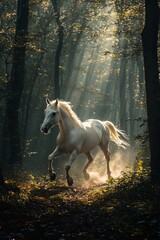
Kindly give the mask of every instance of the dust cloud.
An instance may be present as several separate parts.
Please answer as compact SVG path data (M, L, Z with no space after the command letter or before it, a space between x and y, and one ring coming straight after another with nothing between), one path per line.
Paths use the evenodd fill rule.
M135 163L135 158L136 154L134 150L130 149L126 149L128 150L121 150L117 151L113 154L111 154L110 159L110 164L111 176L114 178L121 177L124 171L126 174L126 172L133 171ZM90 178L87 182L83 179L85 178L77 179L77 184L79 184L84 188L89 188L95 185L104 184L108 179L106 167L106 161L104 156L102 152L98 151L94 158L94 159L93 163L89 166L88 171L88 172L90 174ZM75 168L76 170L76 165Z

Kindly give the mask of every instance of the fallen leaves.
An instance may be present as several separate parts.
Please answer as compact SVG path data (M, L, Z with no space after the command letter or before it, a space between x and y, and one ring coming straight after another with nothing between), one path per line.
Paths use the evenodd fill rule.
M160 236L160 218L159 214L160 208L159 198L160 190L160 186L152 186L146 171L125 175L119 179L113 179L102 185L93 185L88 188L81 187L80 184L73 187L68 187L65 181L61 179L56 183L52 183L45 176L37 177L29 174L25 179L18 179L18 181L7 180L5 183L8 187L5 189L0 189L0 238L5 239L20 239L24 240L31 239L62 239L66 240L75 239L133 239L152 239L157 240Z

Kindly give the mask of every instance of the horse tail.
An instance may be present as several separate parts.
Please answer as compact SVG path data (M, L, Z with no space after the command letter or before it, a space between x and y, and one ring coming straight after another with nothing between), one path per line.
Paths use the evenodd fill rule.
M130 146L127 141L128 139L127 135L124 133L125 132L121 130L115 127L115 126L112 122L108 121L106 121L104 122L106 127L108 127L110 133L110 137L111 141L115 142L117 146L118 145L119 147L126 148L128 146ZM125 139L120 138L122 137Z

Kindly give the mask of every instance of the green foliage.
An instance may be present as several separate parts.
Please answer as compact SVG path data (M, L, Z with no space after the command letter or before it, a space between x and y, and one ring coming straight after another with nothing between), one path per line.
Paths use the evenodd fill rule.
M114 236L118 236L118 239L125 237L125 239L143 239L147 238L152 239L159 239L159 224L157 224L159 220L159 209L158 196L160 192L160 189L158 185L154 186L152 184L150 181L150 169L143 169L141 160L138 164L137 169L134 173L126 174L124 173L122 178L114 180L112 184L108 182L110 192L105 190L102 195L100 199L97 200L97 206L101 206L100 209L102 215L107 216L114 231ZM155 229L152 232L151 230L154 224Z

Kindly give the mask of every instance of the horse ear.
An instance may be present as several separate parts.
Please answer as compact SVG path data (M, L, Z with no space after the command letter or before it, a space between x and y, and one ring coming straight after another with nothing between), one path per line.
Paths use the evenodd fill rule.
M50 104L50 102L49 98L46 98L46 104Z
M58 99L56 99L55 106L56 104L56 108L58 104Z

